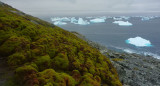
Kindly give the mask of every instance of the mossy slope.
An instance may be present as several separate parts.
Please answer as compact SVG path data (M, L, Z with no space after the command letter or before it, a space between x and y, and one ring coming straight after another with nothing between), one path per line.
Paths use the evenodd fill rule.
M118 76L115 69L112 65L110 61L97 50L91 47L84 41L80 39L71 33L51 24L34 17L25 14L5 4L0 4L0 56L5 57L8 61L8 65L16 71L13 77L13 80L8 83L17 86L73 86L99 86L103 85L108 86L121 86Z

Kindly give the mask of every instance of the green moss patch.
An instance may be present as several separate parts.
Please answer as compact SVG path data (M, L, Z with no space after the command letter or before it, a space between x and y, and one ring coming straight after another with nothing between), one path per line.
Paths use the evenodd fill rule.
M91 47L87 43L71 33L58 27L46 22L34 17L30 16L19 11L7 5L2 5L4 6L0 6L0 56L5 56L8 61L8 64L16 71L13 77L12 84L16 84L16 86L99 86L103 85L114 86L122 86L119 80L118 75L115 69L112 65L109 59L104 56L96 49Z

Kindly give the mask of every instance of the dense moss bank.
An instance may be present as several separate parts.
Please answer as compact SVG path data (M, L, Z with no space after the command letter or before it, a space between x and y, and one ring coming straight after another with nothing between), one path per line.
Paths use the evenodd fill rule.
M10 68L15 71L13 76L8 81L6 85L13 86L102 86L100 85L107 86L122 86L119 80L118 75L115 69L112 65L109 59L104 56L96 49L91 47L87 43L71 33L51 24L34 17L25 14L1 2L0 3L0 56L5 57Z

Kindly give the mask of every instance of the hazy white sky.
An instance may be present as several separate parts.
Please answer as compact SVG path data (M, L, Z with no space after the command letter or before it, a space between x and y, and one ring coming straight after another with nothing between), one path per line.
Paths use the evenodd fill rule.
M93 12L122 12L126 13L135 12L160 12L160 0L1 0L1 1L6 3L20 10L30 14L48 14L63 13L65 14L70 13Z

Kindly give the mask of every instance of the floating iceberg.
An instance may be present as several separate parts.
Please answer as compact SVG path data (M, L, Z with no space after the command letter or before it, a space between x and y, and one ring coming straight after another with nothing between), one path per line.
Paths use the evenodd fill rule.
M53 17L55 18L51 18L51 21L54 21L52 22L56 21L60 21L62 19L58 17Z
M141 20L143 21L147 21L148 20L157 18L157 16L152 16L148 17L144 16L146 17L142 16L140 17L142 17Z
M66 25L67 23L66 22L57 21L53 23L55 24L53 25Z
M86 20L82 20L84 19L80 18L79 17L78 22L77 24L82 25L86 25L91 24ZM76 24L76 23L75 22L75 24Z
M133 24L127 21L126 22L122 21L114 21L113 23L117 24L121 26L132 26Z
M61 21L71 21L70 18L64 17L63 18L62 16Z
M98 18L90 20L91 23L100 23L105 22L105 18Z
M78 23L78 20L74 17L71 18L71 23Z
M125 16L122 16L120 17L126 20L129 20L130 17Z
M150 18L148 17L142 17L142 19L140 20L145 21L150 20Z
M124 22L122 21L115 21L112 23L119 24L120 22Z
M122 26L132 26L133 24L127 21L128 22L120 22L119 25Z
M119 20L119 21L123 19L120 17L113 17L114 20Z
M114 20L116 20L120 21L124 19L125 20L129 20L130 17L125 16L122 16L118 17L113 17Z
M138 47L151 47L152 46L150 41L142 38L138 36L134 38L128 38L130 39L126 40L126 43L134 45Z
M51 21L55 22L56 21L62 21L67 22L65 21L70 21L70 18L65 17L59 18L61 17L53 17L55 18L51 18Z

